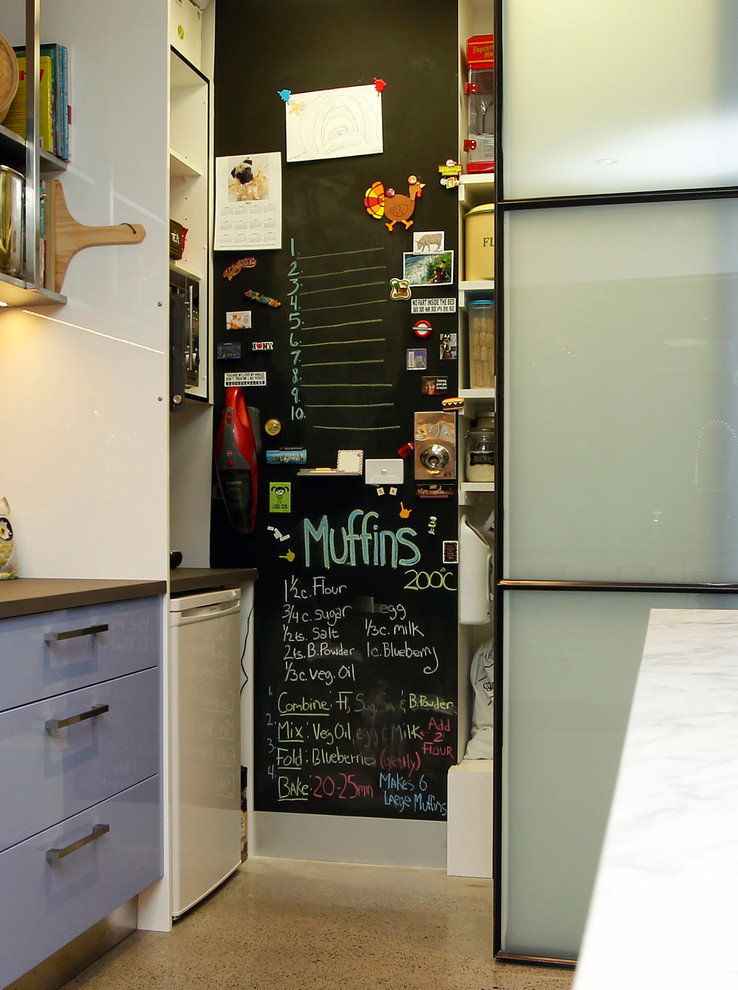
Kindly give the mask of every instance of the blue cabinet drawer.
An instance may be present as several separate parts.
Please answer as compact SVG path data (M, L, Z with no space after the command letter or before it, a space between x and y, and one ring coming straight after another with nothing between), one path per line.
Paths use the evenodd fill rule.
M162 629L161 600L156 597L86 606L3 620L0 624L0 710L14 707L158 664L160 659Z
M0 793L3 807L0 816L0 849L4 849L111 796L159 771L160 710L159 669L152 668L0 713Z
M61 824L0 853L0 986L10 983L162 876L159 818L159 776L143 782Z

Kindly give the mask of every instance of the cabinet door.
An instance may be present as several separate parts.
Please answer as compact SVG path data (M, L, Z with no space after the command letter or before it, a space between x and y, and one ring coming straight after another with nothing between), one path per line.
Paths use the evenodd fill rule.
M0 853L0 890L13 895L0 898L0 982L3 986L12 982L159 878L162 873L159 819L160 812L159 779L157 775L81 814Z
M0 708L7 709L159 664L161 650L160 615L160 600L153 597L131 601L88 606L4 620L0 628L2 639L2 654L0 658Z
M159 670L152 669L7 711L0 716L0 792L3 796L3 812L0 824L0 849L6 848L158 772L159 712Z

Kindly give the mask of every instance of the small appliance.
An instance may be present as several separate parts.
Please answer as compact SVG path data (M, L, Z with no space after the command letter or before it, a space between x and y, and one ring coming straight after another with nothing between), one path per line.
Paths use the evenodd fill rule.
M259 427L259 410L247 404L241 387L231 387L226 389L224 408L216 436L215 447L215 462L216 474L231 525L237 533L248 534L254 530L257 506L257 484L258 480L257 457L260 452Z

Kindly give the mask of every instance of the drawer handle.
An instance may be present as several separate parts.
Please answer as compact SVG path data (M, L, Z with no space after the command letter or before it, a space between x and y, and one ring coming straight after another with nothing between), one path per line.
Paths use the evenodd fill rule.
M94 706L87 711L62 719L50 719L45 721L45 729L48 731L59 729L82 722L89 719L97 717L109 711L109 705L102 705Z
M93 826L90 834L64 848L54 848L46 850L46 860L50 863L55 863L86 845L99 838L110 831L110 826L106 824L101 824Z
M109 627L108 624L101 624L80 629L58 632L49 632L44 635L44 642L55 642L80 637L92 635L108 631Z

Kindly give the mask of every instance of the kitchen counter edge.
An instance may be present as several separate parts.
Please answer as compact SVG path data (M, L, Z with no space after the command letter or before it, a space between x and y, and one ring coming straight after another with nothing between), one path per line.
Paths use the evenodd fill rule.
M165 594L167 589L166 582L161 580L115 580L66 578L19 578L0 581L0 619L16 617L88 605L106 603Z

